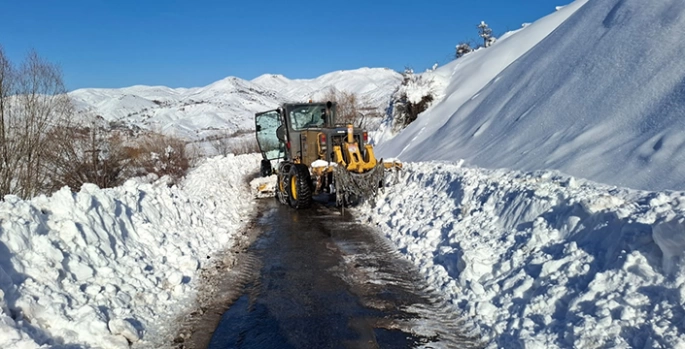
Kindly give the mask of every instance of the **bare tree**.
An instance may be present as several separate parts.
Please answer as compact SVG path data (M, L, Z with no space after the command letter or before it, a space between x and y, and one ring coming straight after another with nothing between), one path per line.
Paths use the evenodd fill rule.
M226 132L225 134L221 135L213 142L218 152L218 154L223 155L227 155L231 153L231 140L230 142L231 135Z
M58 125L72 115L72 105L65 88L59 68L41 59L35 52L31 52L18 69L14 68L0 46L0 195L15 194L25 198L33 196L43 191L47 185L47 173L45 159L45 150L50 148L49 140L46 136L51 127Z
M0 195L3 196L10 193L10 186L12 178L11 169L9 166L8 156L9 152L7 132L6 127L10 112L10 107L11 103L10 99L14 93L14 83L15 73L11 63L7 58L1 45L0 47Z
M367 127L366 123L370 117L374 117L378 116L377 108L371 106L371 103L353 93L344 91L340 91L332 87L324 96L324 101L328 101L335 102L337 111L336 119L337 123L346 124L352 124L359 127Z
M79 188L85 183L93 183L102 188L117 186L124 182L127 177L133 175L131 168L132 159L127 154L122 137L111 133L102 126L93 121L87 126L64 123L50 129L47 140L51 146L45 152L46 164L49 164L49 190L53 191L67 185L74 190Z
M167 175L175 182L184 177L190 165L190 160L186 153L186 142L180 139L159 134L149 134L138 140L136 146L129 148L129 152L134 152L134 154L129 154L129 158L133 159L135 166L139 168L139 173L145 174L150 173L154 173L161 177Z
M46 136L50 127L64 123L72 114L72 105L63 82L60 68L41 59L35 52L31 52L21 67L17 79L18 88L16 96L17 106L12 117L11 132L16 132L14 141L16 145L16 154L13 166L17 171L15 178L18 185L18 195L25 197L30 197L40 193L46 184L49 169L45 172L44 151L50 147L49 140Z

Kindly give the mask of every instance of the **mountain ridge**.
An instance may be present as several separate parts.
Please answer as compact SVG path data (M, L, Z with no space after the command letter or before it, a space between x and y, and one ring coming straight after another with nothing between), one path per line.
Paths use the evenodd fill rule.
M75 90L69 93L74 101L78 115L85 117L101 116L106 121L129 125L190 140L196 140L217 134L218 132L231 133L254 128L253 117L254 113L277 108L281 103L322 99L332 89L354 94L375 107L384 108L389 102L392 93L401 80L401 74L386 68L371 68L366 67L353 70L340 70L325 74L313 79L291 79L279 74L266 74L251 80L245 80L231 75L205 86L186 88L174 88L163 86L136 85L122 88L87 88Z

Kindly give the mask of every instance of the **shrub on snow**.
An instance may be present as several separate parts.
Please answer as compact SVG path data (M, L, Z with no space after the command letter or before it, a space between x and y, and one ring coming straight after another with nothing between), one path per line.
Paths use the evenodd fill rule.
M392 96L392 111L393 127L396 131L402 129L417 119L418 115L430 107L435 98L434 84L432 79L428 79L421 75L415 75L412 69L406 69L403 75L403 80L401 84Z

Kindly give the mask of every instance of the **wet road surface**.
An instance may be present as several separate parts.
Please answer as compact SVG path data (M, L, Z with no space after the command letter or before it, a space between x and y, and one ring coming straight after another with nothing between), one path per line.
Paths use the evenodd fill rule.
M410 263L404 260L375 232L347 216L343 217L338 210L319 205L309 210L298 211L279 204L274 200L261 200L259 204L262 214L256 226L264 231L248 252L256 261L250 276L239 297L224 314L209 344L209 348L435 348L480 348L476 339L463 337L461 323L450 304L444 303L436 293L426 286Z

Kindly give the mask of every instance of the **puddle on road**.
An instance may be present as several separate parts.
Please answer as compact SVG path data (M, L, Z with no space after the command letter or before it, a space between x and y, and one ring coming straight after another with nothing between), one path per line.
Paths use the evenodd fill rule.
M460 336L463 326L450 304L440 302L438 296L425 286L410 263L400 258L387 242L366 226L354 222L348 217L335 216L329 208L321 207L297 212L272 200L259 202L264 213L259 220L257 228L263 230L261 237L252 245L250 253L260 260L260 268L252 282L245 286L242 294L224 314L209 344L209 348L437 348L480 348L477 340Z

